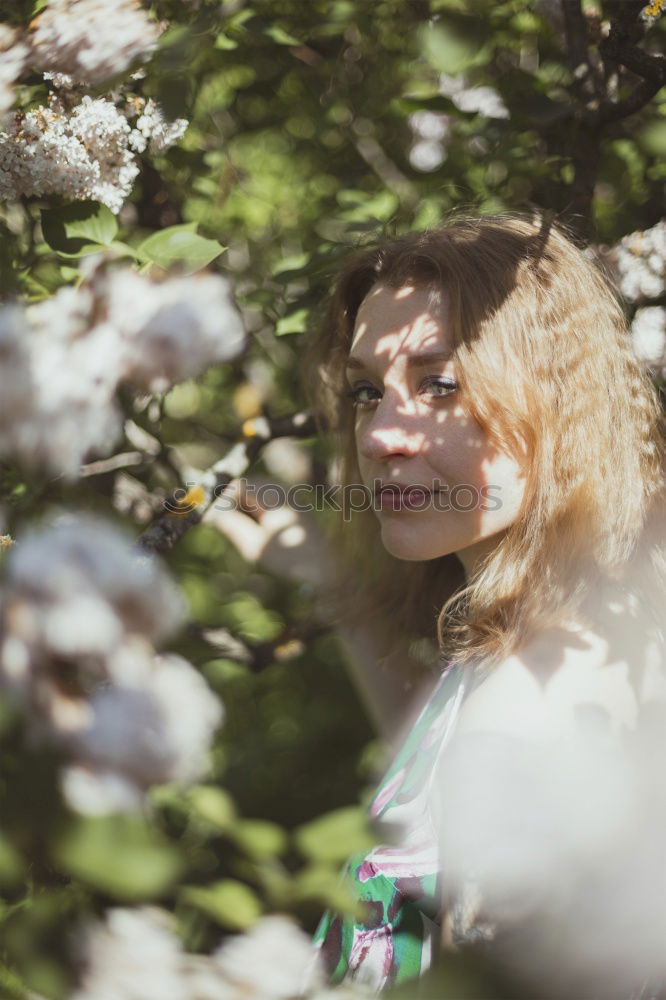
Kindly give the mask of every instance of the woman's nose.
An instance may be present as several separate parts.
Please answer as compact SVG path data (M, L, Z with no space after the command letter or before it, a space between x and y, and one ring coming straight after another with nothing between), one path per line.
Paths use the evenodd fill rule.
M389 411L388 407L383 410L381 402L357 433L357 447L361 455L368 460L380 460L396 455L411 456L417 453L422 446L423 434L415 427L410 427L405 415L400 415L394 407Z

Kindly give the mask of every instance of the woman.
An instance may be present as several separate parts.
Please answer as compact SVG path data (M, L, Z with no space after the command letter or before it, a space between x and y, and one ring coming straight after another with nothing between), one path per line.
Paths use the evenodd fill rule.
M666 657L662 627L666 581L664 530L666 444L656 391L634 356L622 307L605 274L562 228L524 213L482 217L458 216L432 232L408 234L356 252L341 272L321 333L305 369L320 373L312 400L319 409L323 398L341 450L341 482L365 487L365 510L344 511L342 541L359 582L342 618L361 628L371 614L390 646L437 629L442 674L378 791L370 812L386 845L349 862L348 875L366 908L363 922L326 913L315 936L332 981L358 981L380 990L420 975L430 966L441 940L453 946L502 938L502 916L517 888L493 898L490 919L478 899L491 899L481 883L464 879L467 844L476 843L475 872L490 844L463 836L444 838L454 860L450 885L442 874L442 835L432 813L435 801L448 813L439 777L448 760L470 760L481 745L491 747L480 774L507 736L523 765L573 733L583 705L614 735L633 728L644 704L663 700ZM388 731L404 722L405 676L385 671L379 684L374 663L365 696L380 703ZM514 910L513 930L545 907L539 893ZM474 832L493 818L476 811ZM460 787L449 798L464 810ZM473 748L453 757L453 745Z

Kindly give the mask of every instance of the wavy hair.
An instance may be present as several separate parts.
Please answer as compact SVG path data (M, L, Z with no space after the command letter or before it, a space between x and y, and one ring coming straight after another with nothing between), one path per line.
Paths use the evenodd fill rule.
M589 249L582 248L567 227L535 212L476 215L455 212L440 228L381 239L352 252L339 273L321 327L306 355L304 369L314 408L324 412L338 448L341 484L361 483L356 454L353 410L345 393L345 365L360 304L376 282L397 288L408 282L427 290L435 306L444 287L448 294L456 373L465 407L494 443L514 453L526 445L528 458L524 500L518 517L467 580L454 553L421 563L404 562L389 555L382 546L378 521L371 510L346 515L340 525L346 566L339 593L350 595L350 564L358 585L351 601L342 597L341 616L354 622L378 616L387 637L436 635L443 658L463 663L476 659L492 666L536 632L573 618L590 620L609 587L632 588L661 623L666 589L666 552L664 548L664 499L666 495L666 438L663 413L651 379L634 354L622 300L611 278Z

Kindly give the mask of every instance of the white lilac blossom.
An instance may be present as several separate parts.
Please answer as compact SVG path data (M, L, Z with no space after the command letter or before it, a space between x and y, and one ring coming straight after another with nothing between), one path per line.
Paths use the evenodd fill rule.
M426 172L436 169L446 158L446 152L444 142L450 131L451 117L443 113L423 110L412 113L407 120L416 140L409 151L410 164L416 169Z
M642 302L660 297L666 290L666 219L663 219L654 226L644 231L638 231L624 236L606 255L608 261L615 270L621 292L630 302Z
M200 674L185 660L172 654L158 657L143 649L133 650L129 644L117 652L125 658L125 677L123 681L99 687L89 698L90 711L87 723L76 732L70 742L77 758L88 762L101 773L114 773L141 787L168 782L190 782L202 777L208 766L208 752L214 732L222 721L221 705Z
M162 154L182 137L188 123L184 118L168 123L156 102L138 97L120 110L109 96L94 98L86 94L73 106L56 93L50 93L45 106L10 115L4 132L0 132L0 200L11 200L21 196L60 195L69 200L98 200L117 214L131 191L139 170L137 155L147 149L154 154ZM49 74L53 86L67 87L69 80L61 75ZM138 116L134 126L128 120Z
M590 658L578 665L570 639L552 639L551 662L561 666L542 685L532 676L528 659L493 677L494 685L484 701L482 688L473 693L466 725L464 706L448 743L441 747L429 785L439 837L439 858L447 879L451 938L460 943L488 938L490 955L515 974L525 996L637 997L646 978L665 980L666 878L663 847L666 830L666 789L662 778L666 746L666 636L661 615L652 612L637 589L622 585L600 592L591 630L582 633ZM566 678L580 668L575 681Z
M509 112L500 95L495 89L489 86L468 86L464 77L445 74L440 74L439 81L439 92L449 98L461 110L467 112L478 112L487 117L494 118L509 118Z
M317 954L309 938L289 919L281 915L272 915L261 918L246 934L227 940L213 956L228 982L236 987L238 1000L244 997L260 1000L289 1000L294 997L302 996L323 985L323 978Z
M108 100L85 95L74 108L68 110L58 97L49 94L47 106L11 115L6 131L0 133L0 200L9 200L24 196L58 194L69 200L99 200L117 214L131 191L139 169L137 160L129 145L132 129L126 117Z
M26 464L41 465L71 478L78 475L84 456L90 452L108 453L120 435L121 417L114 402L114 394L120 374L116 349L118 336L107 324L88 328L88 315L93 303L89 291L63 288L52 298L25 308L13 303L0 308L0 454L14 455Z
M80 987L71 1000L190 1000L181 970L182 956L181 946L173 931L169 914L155 907L136 908L115 908L107 911L105 922L91 925L85 929L81 946L85 963L85 969Z
M69 75L75 82L91 85L97 85L112 77L124 73L136 60L148 58L155 49L161 30L148 16L136 0L49 0L48 5L31 24L32 61L38 69Z
M632 323L631 332L635 352L640 359L649 362L661 362L666 363L666 309L662 306L649 306L637 310Z
M92 815L140 806L144 791L155 783L196 781L206 773L212 736L224 716L221 704L191 663L173 654L158 655L153 644L173 632L183 620L184 603L177 589L152 557L138 557L120 531L92 517L65 518L22 538L9 554L0 615L0 688L24 708L31 739L56 745L66 757L60 784L70 808Z
M135 654L128 663L128 649L133 642L145 654L151 651L153 643L167 637L182 623L185 605L176 587L153 560L135 556L126 537L113 527L92 517L80 517L58 522L27 534L9 550L1 611L2 633L0 639L0 682L30 706L47 727L66 730L70 716L75 729L90 716L89 697L99 683L126 683L146 675L146 667ZM86 701L80 712L65 710L81 701ZM70 667L62 674L64 663Z
M162 111L157 103L151 99L137 98L135 104L137 109L141 108L141 112L134 124L134 128L129 141L132 148L137 152L142 153L147 147L149 154L158 155L166 151L182 137L189 123L186 119L179 118L171 122L166 120Z
M108 454L121 433L122 421L115 399L118 386L125 381L149 391L163 390L178 382L198 375L211 365L233 359L246 344L241 318L232 301L229 284L221 275L205 274L154 281L127 268L108 270L99 266L89 282L78 289L63 287L53 297L25 308L13 303L0 307L0 454L13 455L26 464L44 466L69 478L75 478L88 454Z
M5 114L11 107L14 100L14 86L26 65L28 57L28 48L22 40L19 32L5 23L0 23L0 125Z
M200 374L208 366L230 360L239 354L245 343L245 334L241 318L233 303L228 283L219 276L205 273L186 277L173 277L162 282L149 282L130 269L107 270L96 286L104 302L108 322L120 333L123 364L123 377L136 386L151 391L162 391L172 384Z
M320 991L324 977L310 940L289 918L279 914L263 917L247 933L228 940L212 955L187 954L175 934L171 915L153 905L134 909L117 907L108 911L104 923L99 922L86 926L80 947L84 969L81 983L71 1000L298 1000L318 997L345 1000L366 995L348 988Z

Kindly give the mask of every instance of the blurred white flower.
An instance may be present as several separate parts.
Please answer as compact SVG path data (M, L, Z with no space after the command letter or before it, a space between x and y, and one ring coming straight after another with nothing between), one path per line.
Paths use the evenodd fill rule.
M262 917L247 933L228 939L212 957L223 972L230 985L236 987L236 992L221 995L226 1000L267 1000L291 1000L323 985L324 977L319 965L319 958L309 937L289 918L278 914Z
M71 1000L190 1000L181 971L182 953L180 943L173 932L171 919L166 912L154 907L116 908L107 911L105 923L89 926L84 933L82 947L86 967L80 987L74 994Z
M161 282L151 282L128 269L108 271L97 287L104 300L109 322L118 330L122 338L123 377L138 387L161 392L172 384L200 374L207 366L229 360L238 355L245 345L245 334L241 318L232 300L229 283L219 275L205 274L174 278Z
M0 454L13 454L27 464L43 466L74 479L88 453L108 454L120 435L122 423L115 397L119 384L127 380L139 388L160 392L174 383L200 374L210 365L233 359L245 345L245 333L227 281L219 275L207 274L153 281L127 268L107 271L103 267L94 272L89 285L61 288L54 296L26 309L14 304L0 306Z
M138 654L135 673L122 684L110 684L95 691L90 698L89 724L76 733L70 743L76 754L97 768L122 774L140 786L176 781L185 783L203 777L208 764L208 751L215 731L222 721L221 703L190 663L175 655L148 658Z
M649 362L656 362L666 357L666 309L662 306L649 306L637 310L632 323L631 332L634 348L638 357Z
M408 116L408 122L415 134L424 139L440 141L448 136L450 129L450 116L440 112L434 112L426 110L422 110L413 113Z
M32 61L38 69L70 75L75 82L95 85L124 72L138 59L147 59L155 49L161 30L147 15L136 0L49 0L47 7L31 23Z
M152 557L136 557L124 535L100 520L84 517L62 521L27 535L9 553L0 617L0 687L14 696L27 709L29 729L36 739L54 741L69 758L60 780L69 806L90 815L139 806L144 789L155 783L193 781L205 774L212 737L223 718L222 706L196 669L179 655L157 655L152 642L174 631L182 620L185 605L177 589Z
M7 24L1 22L0 27L0 125L2 124L5 114L11 107L14 100L14 86L21 74L27 63L29 50L18 31Z
M446 158L446 153L443 141L448 135L450 130L450 116L439 112L434 112L427 110L422 110L410 114L408 118L409 125L414 135L415 140L409 152L409 159L411 164L415 169L425 172L435 170Z
M489 118L509 118L509 112L500 95L495 89L489 86L468 86L466 80L463 76L453 76L445 74L440 74L439 81L439 92L450 99L460 110L468 112L479 112Z
M134 812L140 810L143 802L142 790L129 779L113 771L99 771L85 764L76 764L65 765L61 772L60 783L63 797L71 809L83 815L96 816L120 812Z
M629 301L637 302L660 297L666 290L666 219L663 219L654 226L644 231L638 231L627 235L620 240L618 244L605 254L607 261L615 271L621 292Z
M98 597L108 604L121 621L126 632L145 636L152 641L162 640L180 627L184 617L184 602L177 588L155 559L133 553L129 536L104 521L88 515L63 517L52 525L32 531L21 539L21 544L12 548L7 563L7 584L13 594L20 593L46 607L77 597Z
M411 148L409 154L410 163L414 168L423 172L429 172L437 169L446 158L446 152L441 142L433 140L422 140L415 143Z
M637 996L642 981L666 977L666 869L664 862L666 799L663 770L666 753L666 637L659 618L632 589L614 588L598 605L595 630L561 640L551 635L522 662L518 654L486 678L462 705L459 727L437 758L433 796L444 876L446 939L463 947L482 940L484 955L508 966L525 995L619 997ZM542 673L546 648L549 667Z

